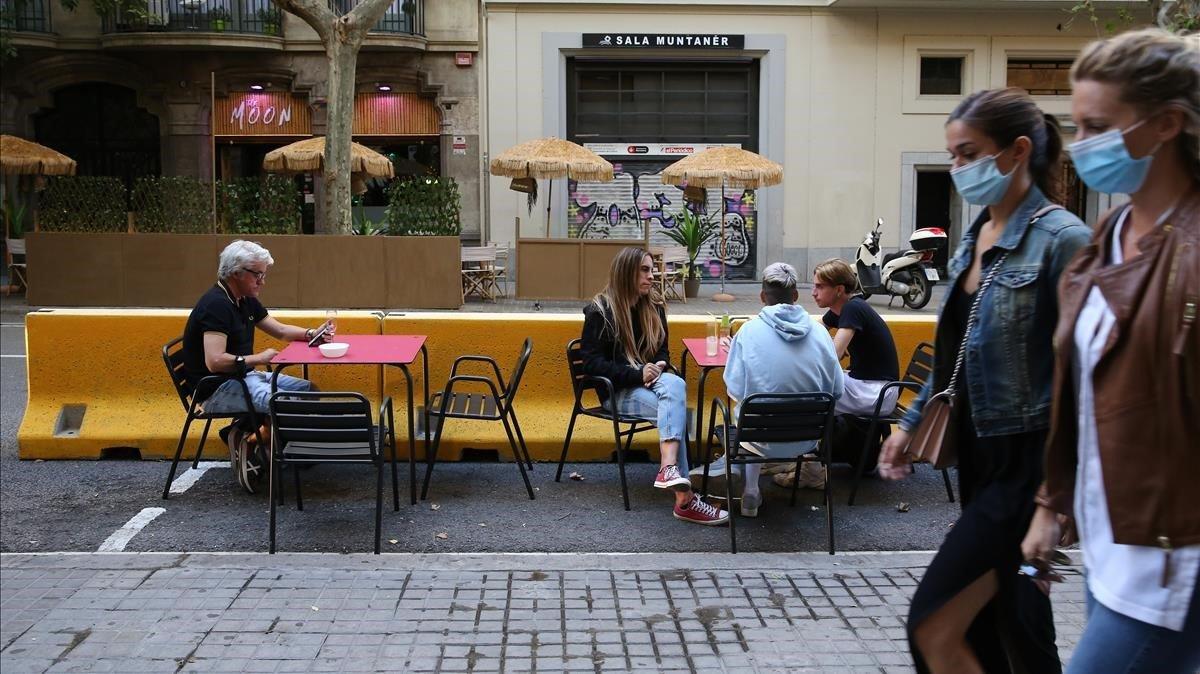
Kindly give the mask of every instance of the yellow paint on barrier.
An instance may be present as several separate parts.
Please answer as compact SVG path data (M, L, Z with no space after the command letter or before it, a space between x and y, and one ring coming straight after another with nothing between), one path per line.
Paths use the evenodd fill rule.
M189 312L178 310L71 310L33 311L26 319L29 404L18 434L19 456L25 459L97 459L105 448L135 447L144 458L171 458L185 417L160 358L161 346L181 334ZM524 437L535 460L558 461L573 399L565 363L565 345L580 334L583 314L480 314L453 312L417 313L380 319L366 311L340 311L340 334L426 334L431 366L427 379L432 393L444 387L455 357L472 353L495 358L507 382L526 336L533 337L533 353L516 397L515 407ZM385 393L395 398L401 457L407 457L404 375L390 367L329 365L311 368L310 375L322 390L359 390L377 403ZM452 420L447 423L439 459L456 461L464 448L498 450L502 461L512 458L500 423ZM577 423L569 456L570 461L609 460L613 447L611 424L582 417ZM919 341L932 341L934 317L884 316L892 330L903 367ZM678 315L669 317L671 364L679 368L683 337L703 337L708 316ZM54 437L54 427L63 405L87 404L84 420L76 437ZM323 311L272 311L281 321L309 327L324 321ZM708 377L704 420L707 427L709 400L725 391L718 371ZM656 453L656 434L649 432L634 439L634 447ZM697 371L695 362L688 359L689 404L695 406ZM426 375L418 362L410 367L419 404ZM222 458L227 450L215 436L206 443L205 457ZM202 424L194 424L183 456L191 458L199 441ZM459 373L488 374L491 368L477 363L464 365ZM281 346L260 332L255 347ZM418 457L424 457L423 443L417 442ZM299 374L298 367L285 372Z
M32 312L26 316L26 336L29 404L17 435L20 459L98 459L103 449L121 447L137 448L143 458L171 458L186 417L161 358L161 346L182 334L189 311L182 310L121 310L57 309ZM359 390L375 401L379 399L378 367L361 366L321 367L312 369L313 380L324 390ZM339 331L379 334L379 318L367 311L340 311ZM61 408L69 404L87 405L78 433L68 437L54 435ZM313 328L324 321L324 311L272 311L280 321ZM215 434L223 422L215 421L205 448L205 459L228 458L228 450ZM193 423L183 456L193 456L205 424ZM259 331L256 337L255 348L283 348L282 344Z

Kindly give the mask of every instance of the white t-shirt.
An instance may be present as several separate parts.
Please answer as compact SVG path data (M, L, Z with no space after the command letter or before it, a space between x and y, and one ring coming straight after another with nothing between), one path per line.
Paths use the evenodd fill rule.
M1170 569L1166 588L1162 586L1164 567L1168 562L1167 552L1157 547L1114 544L1099 452L1092 380L1093 371L1115 322L1115 317L1099 288L1093 285L1075 324L1074 336L1075 352L1074 372L1078 391L1078 459L1074 508L1087 574L1088 587L1096 599L1107 608L1137 620L1176 631L1182 631L1200 570L1200 545L1175 548L1169 556ZM1129 210L1125 209L1114 228L1109 265L1121 264L1123 260L1120 238Z

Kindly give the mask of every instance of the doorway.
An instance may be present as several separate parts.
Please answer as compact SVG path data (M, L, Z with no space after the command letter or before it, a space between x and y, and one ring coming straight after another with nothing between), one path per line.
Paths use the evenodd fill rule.
M938 167L934 168L918 168L916 175L916 196L914 229L937 227L946 230L948 237L948 248L956 247L961 227L955 227L956 214L959 209L955 207L957 194L954 188L947 168ZM940 249L935 253L934 263L944 276L949 253L948 249ZM901 242L902 248L908 242Z

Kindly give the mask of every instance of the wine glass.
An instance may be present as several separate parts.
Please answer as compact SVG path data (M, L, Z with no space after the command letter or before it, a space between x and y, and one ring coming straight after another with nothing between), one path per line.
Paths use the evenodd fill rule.
M336 309L330 309L326 311L326 320L328 327L328 334L331 339L336 335L337 329L337 325L338 313Z

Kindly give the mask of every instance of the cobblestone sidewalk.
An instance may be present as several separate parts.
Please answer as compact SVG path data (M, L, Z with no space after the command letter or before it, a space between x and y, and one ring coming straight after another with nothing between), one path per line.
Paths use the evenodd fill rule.
M35 672L910 672L903 621L911 593L931 555L924 553L844 554L538 555L455 555L195 554L144 553L140 554L4 554L0 560L0 669L6 674ZM1081 577L1072 572L1054 594L1059 647L1065 660L1080 633L1083 617Z

